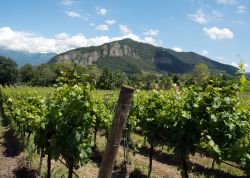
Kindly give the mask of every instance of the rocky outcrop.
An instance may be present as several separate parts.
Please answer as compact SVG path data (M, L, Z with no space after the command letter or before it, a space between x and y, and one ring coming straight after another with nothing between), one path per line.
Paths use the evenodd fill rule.
M56 56L53 60L56 62L61 61L65 62L66 61L72 61L80 65L90 65L108 56L114 57L118 57L127 56L129 57L138 59L139 57L134 50L127 45L121 44L118 42L114 42L110 44L109 45L105 44L101 46L101 51L98 49L92 51L79 53L80 52L73 51L75 50Z
M193 52L177 52L172 50L154 46L149 44L137 42L130 39L124 39L122 40L113 42L98 46L87 47L75 49L58 55L51 59L49 62L50 63L64 62L71 61L77 64L86 66L88 65L95 64L101 68L105 66L115 70L119 70L129 74L138 72L142 70L153 72L151 71L166 73L191 73L195 65L199 63L203 63L207 65L212 73L216 73L221 72L230 74L234 75L237 69L229 65L222 64L206 57L200 55Z

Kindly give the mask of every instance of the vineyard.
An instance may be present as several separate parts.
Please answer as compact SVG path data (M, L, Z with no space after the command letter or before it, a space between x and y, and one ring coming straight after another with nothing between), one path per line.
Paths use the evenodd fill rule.
M130 151L128 158L123 160L123 150L118 157L124 163L128 162L128 166L141 171L144 177L151 177L152 172L157 172L154 168L153 161L156 156L169 154L173 155L173 161L181 172L177 177L188 177L195 174L190 162L197 155L206 157L212 160L211 168L226 163L231 165L240 170L242 176L250 176L250 113L248 104L241 102L240 96L246 83L245 75L241 75L236 79L225 82L217 80L211 80L204 86L192 86L183 88L179 91L174 88L166 90L135 91L124 135L128 142L127 146ZM43 177L53 177L53 160L60 160L66 164L68 177L78 176L74 171L85 165L98 154L102 155L103 146L107 141L111 128L119 92L96 91L91 84L75 84L59 83L53 88L5 87L0 89L0 105L2 117L7 119L11 127L22 140L30 145L33 151L40 155L40 160L38 171ZM146 154L148 158L148 165L141 167L130 162L134 154ZM46 165L41 161L46 158ZM47 170L40 171L43 166ZM127 168L122 164L121 169ZM122 141L121 146L125 145Z

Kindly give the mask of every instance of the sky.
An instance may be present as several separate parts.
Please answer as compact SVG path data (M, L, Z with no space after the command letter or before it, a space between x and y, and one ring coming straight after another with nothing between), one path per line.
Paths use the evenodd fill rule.
M192 51L208 57L219 62L234 65L243 60L247 71L250 71L250 37L250 0L38 0L1 0L0 5L0 48L4 48L35 53L40 52L44 53L51 52L60 53L74 48L101 45L101 44L125 38L130 38L134 40L172 49L178 52L184 51L185 52Z

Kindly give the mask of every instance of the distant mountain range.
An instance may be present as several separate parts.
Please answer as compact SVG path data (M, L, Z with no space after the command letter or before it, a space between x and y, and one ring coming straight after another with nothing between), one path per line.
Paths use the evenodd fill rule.
M29 63L34 65L43 64L41 63L46 63L52 58L58 54L54 53L32 53L21 51L17 51L5 49L0 49L0 56L5 56L10 58L16 61L18 65L19 66L23 66L25 64Z
M130 39L123 39L125 40L116 41L104 44L100 46L88 47L79 48L62 53L52 58L48 63L51 64L66 61L72 61L77 64L82 65L88 65L95 64L99 67L102 68L106 66L113 70L122 71L128 73L135 73L140 71L140 70L157 72L162 73L188 73L193 71L195 64L202 63L207 64L211 72L215 73L218 72L224 72L229 74L234 75L237 70L235 67L217 62L204 56L197 54L193 52L177 52L172 50L154 46L149 44L137 42Z

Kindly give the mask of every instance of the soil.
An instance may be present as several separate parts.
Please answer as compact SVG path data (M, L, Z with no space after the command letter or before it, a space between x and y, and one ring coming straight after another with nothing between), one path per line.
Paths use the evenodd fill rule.
M0 178L33 178L37 177L37 172L29 167L29 164L26 159L23 153L24 149L23 145L15 135L8 125L7 121L5 119L1 119L0 128Z
M12 131L4 119L0 120L0 178L37 178L37 171L31 168L30 165L25 157L24 148L22 144ZM228 172L221 169L211 169L212 158L202 157L198 154L194 155L196 156L191 157L188 163L189 167L189 176L192 178L200 177L202 175L201 177L214 177L218 178L222 177L233 178L244 178L247 176L236 176ZM156 149L153 156L153 163L152 178L163 178L167 177L172 178L177 178L181 177L180 172L177 168L178 162L173 154L168 154ZM98 177L99 167L100 167L105 144L105 138L98 136L99 148L100 146L101 150L96 150L91 158L90 162L86 165L75 171L75 172L79 177L88 178L94 178ZM139 153L133 155L131 152L129 158L131 164L129 167L130 178L146 178L147 169L148 165L148 147L140 148ZM121 169L123 160L123 150L121 146L119 149L117 161L113 175L114 178L120 178L124 177ZM67 173L66 167L59 161L52 161L52 169L54 170L58 168L63 167L63 172L61 171L59 173L65 177ZM46 157L43 160L43 167L46 168ZM55 177L62 177L56 175Z

